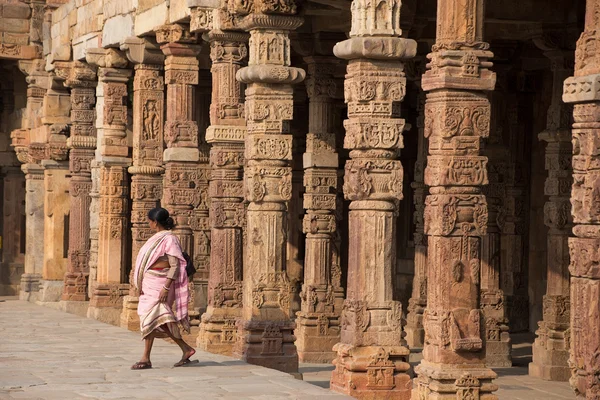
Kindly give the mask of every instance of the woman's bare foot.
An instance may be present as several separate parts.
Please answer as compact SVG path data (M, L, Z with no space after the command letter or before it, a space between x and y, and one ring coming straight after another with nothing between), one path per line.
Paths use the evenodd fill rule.
M175 364L174 363L174 367L179 367L187 364L191 362L190 359L196 352L192 347L188 346L188 348L185 352L184 350L181 360Z

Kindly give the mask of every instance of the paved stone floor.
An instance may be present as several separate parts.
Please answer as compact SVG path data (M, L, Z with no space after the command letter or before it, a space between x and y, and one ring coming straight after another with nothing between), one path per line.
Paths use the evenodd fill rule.
M160 340L155 343L152 360L154 369L141 371L132 371L128 368L141 355L142 345L138 334L92 320L16 300L0 299L0 399L54 400L101 399L253 399L275 400L280 399L343 399L348 397L335 394L327 390L331 366L318 364L303 364L301 368L305 381L297 380L281 372L248 364L232 358L198 351L197 356L200 362L184 368L171 368L172 364L179 359L180 353L176 346ZM518 367L499 371L500 399L521 400L543 400L574 399L567 383L546 382L528 377L526 368ZM528 347L524 345L515 349L517 363L525 363L528 359Z

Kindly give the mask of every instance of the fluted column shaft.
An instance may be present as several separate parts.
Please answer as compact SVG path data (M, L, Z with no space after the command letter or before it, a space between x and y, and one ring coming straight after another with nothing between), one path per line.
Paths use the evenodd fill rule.
M480 305L480 278L483 259L482 238L486 235L488 212L483 186L487 184L487 157L481 155L481 139L489 135L491 109L485 92L495 89L495 74L490 71L492 55L482 37L484 17L483 0L439 0L437 14L437 39L429 58L428 70L422 78L423 89L428 91L425 114L425 135L429 140L425 185L430 187L425 210L425 232L428 236L428 285L427 308L424 315L425 338L424 359L415 370L418 376L413 394L415 398L453 399L466 397L495 399L493 392L498 388L491 382L497 375L485 366L485 351L482 334L483 326Z

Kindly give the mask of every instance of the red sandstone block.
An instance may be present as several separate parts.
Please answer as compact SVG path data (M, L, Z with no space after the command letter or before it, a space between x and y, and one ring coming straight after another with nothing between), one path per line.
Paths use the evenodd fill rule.
M30 21L27 19L5 18L3 16L0 20L0 32L26 33L28 33L29 29Z
M20 4L4 4L2 7L2 17L7 18L27 19L30 17L31 11L30 7L26 5Z

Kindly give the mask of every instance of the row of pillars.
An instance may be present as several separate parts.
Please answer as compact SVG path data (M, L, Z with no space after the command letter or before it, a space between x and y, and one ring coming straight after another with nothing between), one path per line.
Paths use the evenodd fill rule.
M196 36L179 24L156 31L159 49L138 38L122 45L128 59L116 50L89 51L86 63L55 63L55 74L41 94L45 101L70 99L70 136L67 140L61 121L42 120L50 139L43 144L32 130L13 133L13 141L27 177L27 206L39 203L46 207L45 239L66 234L53 229L52 218L69 215L69 253L62 300L75 303L91 299L89 312L99 319L119 317L129 327L135 315L136 293L126 284L127 266L150 233L145 226L145 212L159 203L173 212L185 251L209 259L208 310L203 316L198 344L209 351L232 354L253 363L294 373L303 357L335 357L331 388L363 399L391 392L401 398L493 398L495 374L485 362L511 363L504 291L500 282L503 259L496 256L501 248L517 249L516 230L515 204L499 225L496 184L517 174L502 166L507 154L480 140L489 136L492 110L487 94L496 88L489 47L483 40L483 0L439 1L437 38L421 81L425 96L421 164L425 166L422 180L415 180L419 198L425 195L422 226L417 225L416 283L408 320L416 322L412 340L422 334L424 360L415 370L414 388L409 375L408 348L402 334L402 307L394 292L396 219L403 194L403 169L398 159L404 126L399 109L407 88L403 62L416 55L416 42L401 37L399 3L393 2L384 11L365 1L353 1L351 38L335 45L334 55L349 62L344 85L348 114L344 144L350 155L345 167L343 193L349 204L349 245L347 294L344 300L338 259L337 226L338 158L332 124L333 60L309 59L310 119L304 163L306 255L301 312L292 316L294 287L286 272L287 215L292 191L292 153L293 85L305 79L305 71L291 66L289 34L303 23L292 2L271 3L256 1L211 11L213 27L205 36L211 47L213 89L206 143L200 143L194 111L199 49ZM562 100L574 104L574 132L569 135L561 102L553 102L550 122L541 139L547 141L549 254L549 283L531 371L542 376L565 373L564 358L570 357L571 382L579 395L591 397L597 394L598 353L600 346L598 297L599 199L596 147L598 59L589 43L596 40L598 1L588 0L585 31L577 45L575 76L566 80ZM133 160L127 135L128 61L135 64L133 80ZM41 250L28 240L27 253L35 257L55 252L53 240L46 240ZM554 68L554 90L560 92L566 69ZM39 272L29 270L27 261L23 287L31 288ZM131 213L133 251L128 255L127 217ZM58 272L44 255L45 277ZM570 252L571 288L566 268L567 248ZM573 174L567 161L573 137ZM573 181L569 213L569 182ZM572 224L575 237L567 239Z

